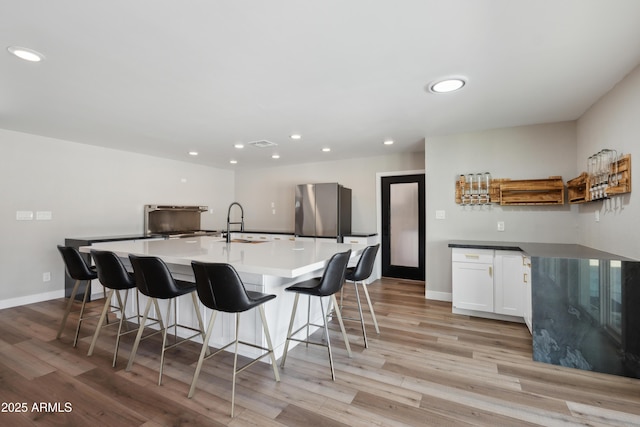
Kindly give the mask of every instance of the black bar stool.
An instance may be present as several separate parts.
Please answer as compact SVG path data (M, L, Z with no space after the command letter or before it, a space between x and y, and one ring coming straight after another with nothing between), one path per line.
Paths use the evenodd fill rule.
M163 335L158 385L161 385L163 370L165 351L200 335L204 338L203 323L198 306L195 283L188 282L174 279L165 263L160 258L149 256L142 256L128 255L133 268L137 288L144 295L149 297L142 318L126 369L126 371L131 371L139 344L142 338L145 324L152 304L155 308L160 330L148 335L144 339L148 338L158 333L162 333ZM199 325L199 329L177 323L177 303L176 298L191 293L193 305ZM157 299L168 300L166 316L165 321L169 322L171 313L172 301L174 308L174 325L164 324ZM192 336L179 340L177 336L177 327L198 332ZM167 331L170 327L174 327L175 343L167 346Z
M91 280L97 279L97 274L96 270L88 265L76 248L67 246L57 245L58 250L62 256L65 266L66 274L76 281L73 288L59 329L56 337L58 340L61 336L66 324L68 316L70 313L81 282L86 281L86 285L83 298L80 309L79 317L76 329L73 344L76 348L82 321L85 319L84 315L84 311L87 299L90 292L90 284Z
M380 334L373 307L367 287L366 281L372 274L376 256L379 249L380 244L376 244L365 248L356 266L352 268L347 268L345 276L345 280L354 283L355 293L359 316L358 318L343 317L343 319L350 320L359 320L361 323L365 347L368 348L368 344L365 326L358 289L359 282L362 286L377 334ZM341 302L340 306L342 309L342 290L341 293Z
M102 328L108 326L115 325L115 323L104 325L104 321L108 318L108 313L120 313L120 322L119 320L112 366L116 366L120 337L136 331L135 329L122 332L122 327L124 323L133 318L139 319L139 303L137 297L136 300L137 314L128 318L125 311L129 295L130 289L136 289L136 297L137 292L135 278L133 274L128 272L119 257L112 252L106 251L91 250L91 254L96 267L98 278L103 286L109 290L105 299L105 303L101 314L87 355L92 356L99 335ZM115 307L112 304L112 299L114 292L119 306ZM123 302L120 291L125 290ZM109 311L112 307L114 310Z
M281 367L284 367L290 340L310 344L324 346L328 349L332 380L335 380L335 375L327 319L327 314L322 303L322 297L329 296L339 323L345 344L349 357L352 357L351 350L335 295L342 288L345 278L346 269L351 253L351 249L345 252L334 254L327 264L323 276L319 278L315 278L297 283L284 290L296 293L293 308L283 355L281 361ZM323 325L317 325L311 324L308 318L307 323L292 333L300 293L309 296L309 304L312 296L319 297L320 304L323 321ZM293 338L293 336L310 325L320 327L324 327L324 333L326 340L326 344L315 342L309 340L308 332L305 340Z
M264 311L263 304L275 298L275 295L246 290L242 281L233 266L225 263L206 263L193 261L192 265L196 281L197 293L201 302L213 311L207 329L197 365L188 395L190 399L195 391L196 385L204 360L217 354L230 346L235 344L232 386L231 417L234 417L235 391L236 375L266 356L270 356L276 381L280 381L278 370L271 339ZM213 328L217 312L236 313L235 339L205 358L205 353L208 349L208 344ZM267 348L239 340L240 313L258 307L260 314L267 344ZM238 344L250 346L267 352L249 362L239 369L237 368Z

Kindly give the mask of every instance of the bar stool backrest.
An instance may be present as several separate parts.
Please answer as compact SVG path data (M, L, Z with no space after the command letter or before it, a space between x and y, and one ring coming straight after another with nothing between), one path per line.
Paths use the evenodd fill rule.
M73 247L58 245L57 247L62 257L65 264L66 273L73 279L78 280L91 280L96 278L96 272L91 270L77 249Z
M129 289L136 287L135 276L128 272L119 257L114 253L110 251L102 251L93 249L91 252L92 257L96 266L98 277L103 286L112 289L122 290Z
M323 275L317 288L317 292L322 296L327 296L332 295L339 291L343 285L345 278L346 268L350 258L351 250L344 252L335 254L331 257L326 266Z
M245 311L257 305L249 298L243 283L234 267L225 263L205 263L193 261L192 265L196 282L198 296L201 302L207 307L211 309L223 312L236 313Z
M173 298L185 293L179 289L166 264L159 257L128 255L133 268L136 284L140 292L145 295L153 298L166 299Z
M375 261L376 256L380 246L379 242L378 244L366 247L363 252L356 266L351 275L349 275L348 279L357 282L365 280L371 276Z

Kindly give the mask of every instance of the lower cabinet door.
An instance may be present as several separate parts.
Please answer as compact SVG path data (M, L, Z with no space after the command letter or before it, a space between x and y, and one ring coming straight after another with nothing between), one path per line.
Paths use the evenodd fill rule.
M531 291L532 293L531 282L531 258L527 256L524 259L524 270L523 277L525 284L524 288L523 309L523 315L525 323L532 334L532 298Z
M496 251L494 260L495 272L494 288L495 294L495 305L494 310L496 313L520 317L524 316L525 283L524 278L524 257L521 252L509 251Z
M461 309L490 312L494 311L494 294L493 265L481 263L452 262L452 303L454 307Z

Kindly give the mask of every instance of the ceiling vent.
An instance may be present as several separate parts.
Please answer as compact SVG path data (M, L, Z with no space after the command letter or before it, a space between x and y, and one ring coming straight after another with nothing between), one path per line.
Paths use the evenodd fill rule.
M260 140L256 141L250 142L248 144L255 147L262 148L272 147L277 146L277 144L273 142L266 140Z

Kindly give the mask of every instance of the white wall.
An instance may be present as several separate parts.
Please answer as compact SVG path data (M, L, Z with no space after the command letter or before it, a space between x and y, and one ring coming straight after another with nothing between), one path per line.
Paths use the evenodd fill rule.
M580 205L578 212L579 235L581 244L635 259L640 259L640 198L638 193L640 186L638 167L640 160L640 67L638 67L588 110L577 122L577 166L580 171L586 170L586 162L588 157L604 148L614 149L625 154L632 154L632 168L634 161L636 170L632 172L632 190L631 194L616 196L610 200ZM595 221L595 211L599 211L600 221Z
M309 163L297 165L248 170L236 173L236 198L244 207L246 230L274 230L294 232L294 212L295 188L296 184L331 182L337 182L352 190L352 231L357 232L377 232L376 197L376 173L383 172L424 169L424 155L420 153L409 153L407 154L359 158L355 159ZM272 213L271 202L275 204L276 214Z
M207 205L214 210L213 214L203 214L202 228L221 229L226 223L226 209L234 195L234 172L130 153L4 130L0 130L0 180L1 184L0 235L0 306L12 305L11 301L22 301L21 297L44 294L61 296L64 288L64 267L55 245L65 243L63 238L143 233L143 208L145 204L168 203ZM52 212L53 221L16 221L17 210ZM42 272L52 272L51 282L42 282Z
M558 123L508 128L430 138L425 141L426 195L426 296L435 299L449 299L451 291L451 277L450 250L447 246L450 240L518 241L558 243L576 242L577 227L573 208L566 204L562 206L535 206L503 207L494 204L488 207L464 207L455 203L455 180L460 174L490 172L493 178L533 179L559 175L566 181L576 176L576 141L575 122ZM435 220L435 210L445 210L446 220ZM497 232L497 221L505 221L505 232Z

